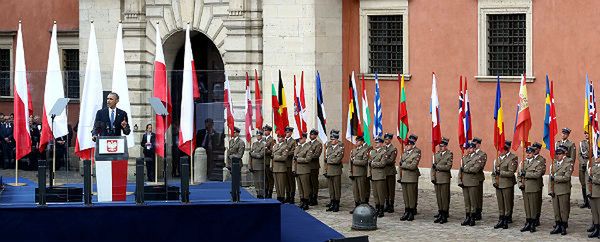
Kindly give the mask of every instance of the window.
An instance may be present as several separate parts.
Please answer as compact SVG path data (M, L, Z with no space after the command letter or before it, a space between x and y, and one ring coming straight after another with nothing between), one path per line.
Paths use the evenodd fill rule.
M75 99L79 98L80 81L79 76L79 49L63 49L63 60L64 76L66 87L67 97L70 98L75 98Z
M0 49L0 96L11 96L11 84L10 76L11 68L10 70L11 58L11 50L9 49Z
M403 29L403 15L373 15L368 16L369 48L369 73L373 73L377 72L383 74L392 74L403 73L403 51L402 47L403 43L402 35Z
M518 76L526 72L525 66L526 58L526 25L525 14L487 14L488 22L488 75L495 76Z

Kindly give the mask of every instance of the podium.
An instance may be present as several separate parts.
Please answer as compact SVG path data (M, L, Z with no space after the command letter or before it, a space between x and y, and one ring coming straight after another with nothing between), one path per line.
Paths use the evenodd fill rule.
M96 170L96 177L98 198L98 202L125 201L126 199L127 172L128 164L128 153L127 140L125 136L98 136L96 142L95 156Z

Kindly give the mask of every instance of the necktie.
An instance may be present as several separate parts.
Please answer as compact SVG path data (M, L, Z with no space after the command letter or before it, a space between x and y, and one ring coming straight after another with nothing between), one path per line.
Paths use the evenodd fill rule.
M113 111L112 109L110 118L111 128L114 128L114 123L113 125L115 117L114 109Z

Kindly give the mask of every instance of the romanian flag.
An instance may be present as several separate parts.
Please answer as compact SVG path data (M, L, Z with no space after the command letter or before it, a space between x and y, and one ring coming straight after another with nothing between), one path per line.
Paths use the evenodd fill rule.
M272 91L271 99L273 114L273 128L277 134L283 134L283 130L280 131L279 125L280 127L281 125L280 124L279 105L277 91L274 84L272 80L271 81L271 93Z
M404 77L403 75L398 74L399 82L400 80L399 87L398 118L397 133L397 137L401 142L406 140L409 130L408 116L406 104L406 97Z
M497 86L495 103L494 116L495 123L494 124L494 144L497 151L503 151L504 149L505 138L504 127L503 112L501 96L500 79L498 75L497 80Z
M542 145L550 151L550 155L552 159L554 159L555 153L555 137L558 132L558 129L556 121L556 113L554 101L553 90L553 82L548 80L550 79L546 75L546 97L545 104L546 110L545 108L544 129L543 140Z
M279 123L277 127L278 129L277 133L280 134L278 133L284 134L285 132L285 127L288 127L289 125L288 115L287 110L286 97L282 79L281 75L281 71L279 71L279 75L278 94L279 92L278 101L278 107Z
M356 86L355 75L353 71L349 83L349 99L347 120L346 133L346 139L353 143L357 143L355 139L358 136L362 136L362 130L360 118L358 111L359 111L357 92Z
M520 86L519 95L519 102L517 115L515 127L515 132L513 138L512 147L514 151L521 145L524 147L528 145L529 132L531 128L531 117L529 108L529 104L526 85L526 76L523 74Z

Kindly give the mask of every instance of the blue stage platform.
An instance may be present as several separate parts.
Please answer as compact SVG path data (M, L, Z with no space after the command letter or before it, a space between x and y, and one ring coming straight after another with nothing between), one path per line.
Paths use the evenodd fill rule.
M79 203L50 204L46 207L39 207L33 202L35 183L24 179L28 186L22 187L7 187L0 197L0 240L5 241L27 240L50 241L84 240L91 241L261 241L326 241L332 238L344 238L340 234L293 205L282 205L273 199L257 199L242 188L242 202L234 203L229 201L230 183L210 182L190 187L190 204L183 204L176 202L148 202L144 205L135 205L133 196L128 196L126 202L106 203L95 203L91 208ZM129 184L128 191L134 191L133 184Z

